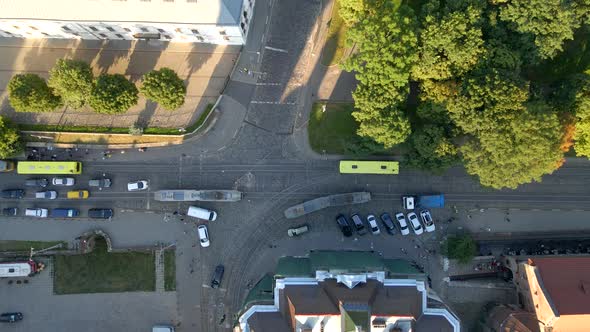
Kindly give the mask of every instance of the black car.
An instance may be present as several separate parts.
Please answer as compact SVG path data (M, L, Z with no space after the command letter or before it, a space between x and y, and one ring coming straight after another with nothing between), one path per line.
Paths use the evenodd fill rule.
M0 197L7 199L22 199L25 195L25 191L21 189L7 189L9 190L4 190L0 192Z
M0 314L0 322L11 323L18 322L16 321L21 321L23 318L23 314L19 312L11 312L9 313L4 313Z
M344 215L341 214L336 217L336 219L337 223L340 228L342 232L345 237L349 237L352 236L352 229L348 221Z
M5 216L16 216L18 213L18 209L15 207L11 207L9 208L3 208L2 211L2 215Z
M211 287L215 289L215 288L219 288L220 285L223 277L224 271L224 266L222 265L218 265L215 270L211 282Z
M391 218L391 217L388 213L384 213L381 215L381 219L385 229L390 235L394 235L395 233L395 225Z
M112 218L113 214L113 210L111 209L95 208L93 209L89 209L88 212L88 216L89 218L100 219L108 219Z

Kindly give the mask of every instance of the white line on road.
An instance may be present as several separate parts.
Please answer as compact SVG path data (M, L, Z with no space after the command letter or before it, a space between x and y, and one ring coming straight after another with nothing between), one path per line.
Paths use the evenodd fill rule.
M266 23L264 24L268 25L270 16L266 16Z
M257 86L278 86L282 85L282 83L256 83Z
M288 51L283 49L276 48L268 46L265 46L265 50L266 49L270 50L284 53L288 53Z
M264 101L251 101L252 104L266 104L283 105L296 105L296 103L292 102L282 102Z

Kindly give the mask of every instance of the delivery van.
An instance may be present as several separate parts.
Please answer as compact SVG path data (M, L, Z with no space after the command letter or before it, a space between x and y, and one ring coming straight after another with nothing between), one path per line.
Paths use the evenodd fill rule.
M214 221L217 217L217 213L215 211L211 211L206 209L194 206L189 206L188 212L187 215L195 218L202 219L210 221Z

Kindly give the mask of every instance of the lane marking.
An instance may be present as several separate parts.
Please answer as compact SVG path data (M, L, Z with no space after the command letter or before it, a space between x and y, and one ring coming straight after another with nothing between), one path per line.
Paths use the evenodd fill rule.
M252 101L249 103L256 104L265 104L282 105L296 105L296 103L294 102L284 102L266 101Z
M284 53L288 53L288 51L283 49L276 48L268 46L265 46L265 50L266 49L270 50Z
M257 86L278 86L282 85L282 83L256 83Z

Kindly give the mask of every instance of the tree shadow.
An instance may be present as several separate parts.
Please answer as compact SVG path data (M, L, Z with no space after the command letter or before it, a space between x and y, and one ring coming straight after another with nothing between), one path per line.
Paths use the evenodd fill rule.
M158 107L158 104L152 101L146 99L145 106L138 116L136 123L136 125L142 128L146 128L150 125L151 121L152 118L155 112Z

